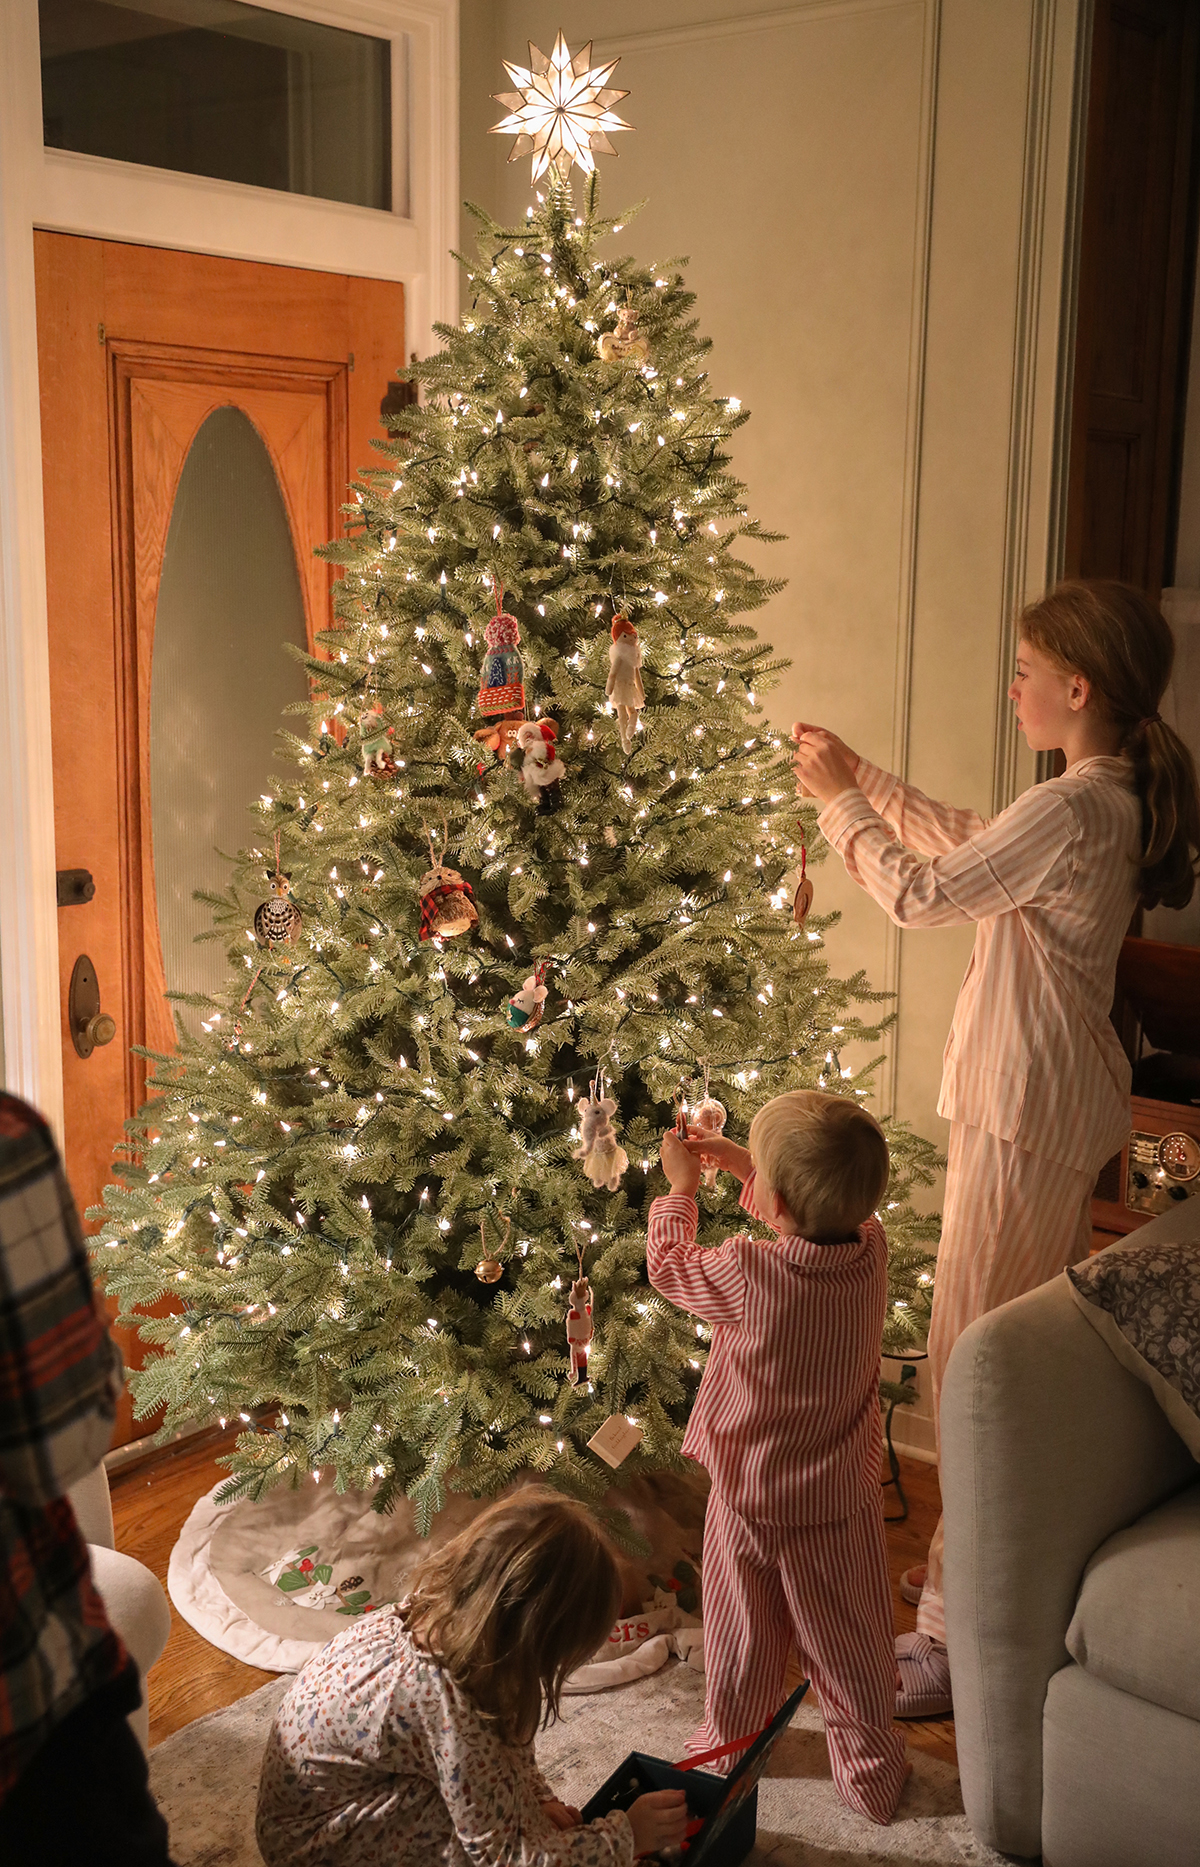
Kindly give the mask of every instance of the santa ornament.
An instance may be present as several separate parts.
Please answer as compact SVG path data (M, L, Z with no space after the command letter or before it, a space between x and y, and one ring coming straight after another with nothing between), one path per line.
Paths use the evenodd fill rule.
M609 673L606 688L607 697L615 706L622 749L626 755L632 753L637 725L637 714L645 705L645 694L641 673L642 653L637 629L625 615L615 615L611 627L611 645L609 651Z
M604 1094L604 1073L601 1069L591 1084L588 1101L579 1108L580 1145L570 1157L582 1163L583 1171L597 1190L616 1191L629 1164L628 1155L618 1141L611 1119L618 1107L613 1098Z
M582 1253L579 1257L579 1276L571 1285L571 1306L566 1317L566 1331L570 1361L568 1381L574 1387L587 1377L588 1356L594 1332L593 1319L593 1299L590 1284L582 1269Z
M394 738L394 729L386 720L381 703L377 699L371 706L358 715L357 723L360 735L363 776L383 776L395 772L396 768L389 741Z
M516 743L523 753L522 776L528 796L542 814L552 814L561 808L561 781L567 770L558 757L556 748L557 726L549 719L521 724L516 733Z
M514 1028L530 1032L541 1022L548 990L544 982L546 967L544 963L539 963L535 968L534 973L525 979L522 989L510 998L507 1005L508 1021Z
M522 662L518 647L520 637L517 619L503 610L503 586L496 580L494 587L497 614L487 624L484 631L486 649L476 707L491 722L474 735L500 758L506 757L519 726L525 718L525 697Z
M473 903L473 890L460 874L440 860L435 853L432 836L427 830L429 837L431 868L420 878L419 889L421 915L419 936L421 941L442 939L463 934L478 924L478 914Z
M650 348L648 341L638 330L637 312L628 304L618 312L616 331L601 333L597 341L597 347L601 360L607 362L632 362L641 364L649 358Z

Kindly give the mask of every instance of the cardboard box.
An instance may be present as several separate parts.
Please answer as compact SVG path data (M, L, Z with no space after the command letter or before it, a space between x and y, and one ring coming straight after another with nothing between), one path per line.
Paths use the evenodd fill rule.
M627 1810L639 1796L656 1790L683 1789L690 1815L699 1825L687 1840L682 1858L685 1867L739 1867L754 1847L757 1825L757 1784L778 1738L787 1727L809 1686L807 1679L795 1690L766 1728L752 1739L739 1765L726 1777L695 1768L689 1759L681 1768L643 1753L631 1753L581 1810L585 1823L619 1808Z

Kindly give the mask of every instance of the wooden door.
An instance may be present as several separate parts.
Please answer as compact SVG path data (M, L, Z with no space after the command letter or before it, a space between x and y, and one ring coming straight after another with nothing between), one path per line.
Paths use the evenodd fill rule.
M184 463L199 429L213 410L234 406L248 418L269 453L292 535L309 645L329 621L331 571L312 551L341 532L341 509L353 470L372 462L371 440L381 435L379 405L404 358L403 289L392 283L43 233L35 235L46 533L57 867L91 872L94 897L59 909L67 1172L81 1211L99 1200L124 1122L144 1101L145 1066L130 1047L173 1048L155 889L150 777L150 696L157 600L168 529ZM92 961L103 1009L116 1020L116 1039L83 1058L76 1052L67 1017L68 982L80 955ZM139 1366L142 1351L136 1336L122 1335L127 1362ZM138 1435L125 1402L116 1443Z
M1200 0L1099 0L1095 12L1086 158L1065 558L1068 576L1118 577L1159 598L1173 544L1180 427L1187 361L1186 321L1191 302L1191 270L1195 241L1195 98L1200 37Z

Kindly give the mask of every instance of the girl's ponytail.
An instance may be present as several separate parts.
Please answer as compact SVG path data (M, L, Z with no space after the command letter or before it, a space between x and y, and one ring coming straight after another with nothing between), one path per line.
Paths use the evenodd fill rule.
M1131 759L1142 808L1141 899L1144 906L1185 907L1193 896L1200 843L1200 786L1191 750L1158 711L1174 661L1174 640L1160 611L1145 594L1128 585L1108 580L1074 580L1063 582L1023 611L1017 623L1021 637L1067 670L1085 676L1100 713L1120 732L1122 749Z
M1144 907L1183 908L1191 900L1196 880L1192 851L1200 847L1200 793L1194 759L1189 747L1157 712L1136 723L1125 748L1133 762L1143 813L1143 839L1141 896Z

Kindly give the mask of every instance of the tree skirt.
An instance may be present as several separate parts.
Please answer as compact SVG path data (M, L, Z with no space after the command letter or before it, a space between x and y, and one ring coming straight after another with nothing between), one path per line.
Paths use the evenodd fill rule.
M951 1765L920 1752L909 1752L915 1769L891 1826L881 1828L843 1807L834 1794L820 1713L809 1697L778 1744L759 1790L759 1832L750 1867L918 1867L1003 1867L1004 1858L974 1840L963 1813L957 1774ZM151 1756L151 1786L170 1827L171 1854L180 1867L262 1867L254 1836L254 1812L260 1762L273 1714L289 1682L280 1679L227 1709L195 1721L157 1747ZM561 1721L537 1739L541 1769L564 1800L580 1806L620 1764L635 1742L667 1760L678 1758L703 1709L703 1678L675 1660L657 1674L607 1694L567 1701Z
M191 1513L170 1556L167 1588L179 1612L201 1635L223 1651L264 1670L294 1671L356 1616L403 1596L408 1574L424 1554L462 1531L489 1502L452 1494L426 1540L417 1535L412 1507L403 1499L389 1515L371 1510L372 1492L337 1494L330 1482L308 1478L295 1489L280 1487L259 1500L218 1505L215 1491L201 1498ZM605 1495L606 1507L626 1510L633 1528L652 1551L646 1558L619 1557L624 1585L622 1612L605 1659L576 1676L579 1690L599 1689L663 1665L671 1650L700 1664L698 1618L687 1578L699 1568L707 1479L689 1472L649 1474Z

